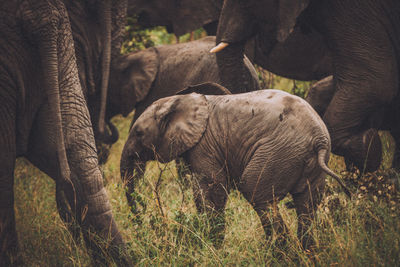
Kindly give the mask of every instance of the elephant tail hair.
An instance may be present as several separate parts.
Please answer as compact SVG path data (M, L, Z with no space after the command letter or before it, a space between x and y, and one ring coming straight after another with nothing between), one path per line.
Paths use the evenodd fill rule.
M318 151L318 163L324 172L326 173L335 179L342 187L347 196L351 199L352 195L348 188L346 187L341 178L328 167L325 162L326 156L328 152L328 150L324 148Z

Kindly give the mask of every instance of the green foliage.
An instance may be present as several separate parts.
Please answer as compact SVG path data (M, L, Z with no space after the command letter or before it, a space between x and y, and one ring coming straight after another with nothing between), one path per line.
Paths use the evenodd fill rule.
M122 45L121 52L123 54L145 49L149 47L156 46L164 44L172 44L180 42L186 42L192 40L196 40L206 36L206 32L201 28L192 32L193 33L188 33L178 37L173 34L168 33L165 27L160 26L149 29L144 29L138 25L137 21L137 17L128 17L128 22L126 28L126 36L125 40Z
M124 54L144 49L155 45L152 39L151 38L150 30L141 28L137 23L137 17L128 17L127 19L128 23L126 27L126 36L125 40L122 45L121 49L121 53Z

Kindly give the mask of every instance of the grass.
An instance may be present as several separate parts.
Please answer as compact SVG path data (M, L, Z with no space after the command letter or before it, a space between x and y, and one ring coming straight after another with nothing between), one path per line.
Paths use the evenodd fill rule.
M348 183L356 198L348 200L336 182L328 177L325 197L319 208L310 230L316 242L313 258L300 248L296 235L297 220L294 210L286 208L284 204L289 198L279 204L279 210L289 230L286 247L277 247L274 242L274 238L266 238L257 214L238 192L233 191L229 197L225 212L226 224L225 238L221 248L215 249L208 235L209 225L204 215L196 212L189 181L179 179L174 163L163 165L152 162L148 164L146 173L136 191L146 204L148 208L137 216L131 214L125 198L124 189L119 177L119 161L122 149L127 137L131 117L126 119L117 116L113 121L120 130L120 139L112 148L108 162L103 167L104 181L113 209L113 213L125 240L129 251L135 258L136 265L141 266L310 266L400 266L400 214L398 202L395 207L384 198L375 198L362 190L358 183ZM20 159L17 163L15 174L15 206L20 255L25 266L90 266L90 259L82 243L76 243L58 216L55 199L55 183L48 177L29 164L26 160ZM263 87L288 90L302 97L311 83L290 81L264 72L259 72ZM387 133L382 133L381 138L384 145L382 170L389 168L393 152L393 142ZM155 44L175 42L174 36L168 34L164 31L154 31L150 36ZM332 156L328 166L337 173L341 173L345 168L343 158ZM188 40L191 35L184 35L180 41ZM160 175L160 169L165 169ZM194 34L201 35L201 31Z
M279 209L289 229L288 242L285 248L276 247L271 239L267 241L256 213L238 192L231 193L226 208L226 219L227 223L225 239L220 249L214 248L207 234L209 227L205 216L196 212L191 190L185 182L178 178L175 164L161 165L154 162L148 164L146 173L136 192L142 197L148 208L135 218L130 212L125 200L124 191L119 178L119 157L126 138L130 120L115 117L114 121L121 130L121 138L112 148L110 159L103 168L105 185L112 203L114 215L128 246L129 251L135 256L137 266L258 266L263 265L285 266L290 265L315 266L395 266L400 264L400 225L398 209L393 210L387 202L358 194L354 200L347 199L340 189L336 182L327 177L327 191L323 202L319 208L311 230L316 242L316 247L313 260L301 249L295 233L297 220L294 211L286 208L283 203L279 203ZM15 190L16 198L15 202L17 226L21 258L31 266L88 266L90 261L83 244L76 244L58 216L55 201L55 183L24 160L18 160L16 169ZM332 156L329 165L336 172L344 171L344 163L340 157ZM382 135L385 146L385 165L391 158L391 141L386 135ZM157 194L155 189L160 173L160 168L165 168L161 175L161 181ZM352 192L361 192L354 185ZM159 202L156 195L159 194Z

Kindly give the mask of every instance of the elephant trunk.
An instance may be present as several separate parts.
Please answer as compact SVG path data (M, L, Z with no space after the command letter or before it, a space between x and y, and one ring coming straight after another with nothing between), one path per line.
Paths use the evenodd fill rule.
M132 153L128 143L124 147L121 157L120 168L121 178L126 188L126 194L127 200L133 214L137 214L138 212L136 203L138 200L145 210L145 204L141 202L139 198L136 198L134 192L137 181L143 175L145 170L146 162L138 153Z
M105 135L105 118L107 99L107 92L109 80L110 71L111 55L111 25L112 21L111 16L111 1L109 0L102 1L100 10L101 10L103 17L101 28L102 28L102 36L104 36L103 42L104 46L102 56L101 68L102 68L101 93L101 99L99 119L98 126L98 132L101 139L108 139Z
M41 5L42 12L29 12L26 16L28 31L39 43L40 55L44 70L44 83L50 109L49 115L52 119L55 130L55 136L54 141L56 145L59 164L61 181L57 180L58 191L63 191L71 210L65 212L81 223L84 236L89 249L93 254L95 262L104 263L108 255L123 265L130 265L125 257L121 256L120 248L124 249L124 243L112 216L110 204L103 185L103 180L98 164L94 138L89 114L84 96L80 85L76 62L71 29L66 9L63 5L55 7L50 5ZM33 14L47 15L49 19L37 17Z
M49 35L43 36L42 43L40 47L41 62L45 73L44 80L45 85L44 86L48 99L50 111L49 115L53 117L52 121L54 122L56 140L57 154L60 167L60 177L65 182L71 183L70 176L70 171L66 153L64 136L62 122L60 102L60 94L59 79L58 58L57 41L58 29L53 26Z
M84 229L83 234L87 245L91 250L95 262L108 262L110 258L119 263L118 266L122 265L124 266L129 265L124 255L124 243L121 235L113 218L111 207L105 188L103 186L103 179L100 171L97 166L96 168L88 172L83 176L79 177L82 185L82 191L85 198L84 205L81 211L82 221L82 225Z
M53 140L56 150L56 154L60 169L59 176L63 182L67 182L71 184L71 175L67 157L65 139L63 128L63 123L61 101L60 93L62 88L59 86L62 82L62 78L60 74L63 70L59 64L60 60L59 37L62 32L58 25L63 19L62 13L66 13L65 9L58 9L41 2L35 2L27 9L21 9L22 26L27 34L27 38L31 38L33 43L37 43L40 57L40 62L43 69L43 88L47 97L47 101L49 105L49 118L52 123L54 135ZM48 14L45 20L41 14ZM32 10L39 10L33 13Z
M117 128L116 127L111 121L107 121L107 125L110 131L110 134L109 134L102 139L102 142L109 145L113 144L117 141L119 137L119 133Z
M244 62L244 52L246 40L251 37L255 29L255 21L249 16L240 10L237 1L225 1L224 4L221 15L216 38L217 47L220 43L230 45L222 45L222 49L217 49L216 58L222 85L228 88L233 93L245 92L254 90L254 85L248 82L252 80L252 76Z
M226 48L216 54L216 60L217 62L219 75L221 79L221 84L232 92L235 93L240 93L252 91L254 90L254 84L250 82L253 79L251 74L245 64L244 59L244 43L236 43L230 45Z

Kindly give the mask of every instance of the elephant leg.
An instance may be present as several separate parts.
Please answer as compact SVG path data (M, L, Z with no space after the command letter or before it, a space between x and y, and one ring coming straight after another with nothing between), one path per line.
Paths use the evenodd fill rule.
M44 106L39 111L35 122L32 129L32 134L30 140L29 139L30 144L28 152L26 156L29 161L39 169L45 173L56 182L56 198L57 208L60 216L76 240L79 240L80 232L78 224L80 221L80 216L76 217L75 216L81 213L76 211L78 210L77 204L80 202L75 199L74 189L70 185L60 181L59 176L59 167L56 144L53 143L46 137L51 136L51 129L49 128L51 124L47 116L48 110L46 106Z
M224 239L225 223L224 209L226 204L229 192L226 181L226 174L216 174L216 176L193 173L193 189L194 197L197 209L200 213L206 213L209 221L211 231L210 232L210 237L215 247L219 248L221 246Z
M255 160L248 165L243 173L241 181L238 188L248 202L253 206L259 217L265 233L267 241L273 235L275 239L275 245L280 248L284 247L286 243L286 238L287 228L280 214L277 204L282 198L282 194L279 193L275 194L275 188L272 182L270 183L271 179L266 179L266 177L273 177L273 179L278 179L275 175L280 176L280 173L274 171L275 169L273 164L266 163L265 168L260 168L259 162L264 162L262 161ZM278 187L277 192L281 191Z
M363 97L354 97L350 99L346 90L338 90L328 107L324 117L324 122L326 123L332 139L332 152L346 158L346 165L354 164L361 172L368 172L377 170L381 162L382 156L382 144L377 129L372 128L364 130L360 130L362 124L369 116L368 110L373 110L377 107L373 102Z
M298 227L297 231L298 237L304 249L308 250L313 248L314 243L311 234L310 236L309 228L311 224L315 214L315 212L321 200L322 194L325 184L325 174L320 172L319 177L320 178L307 180L307 184L302 191L290 192L293 198L296 211L298 219Z
M277 201L273 201L272 205L264 205L266 204L261 205L253 204L253 207L257 213L259 217L265 233L266 239L271 238L273 234L276 238L275 242L275 246L282 249L285 247L286 243L287 228L280 213L277 205Z
M355 13L354 10L358 10L359 6L356 1L326 1L322 12L328 12L335 15L327 17L320 21L326 42L332 45L334 56L334 81L336 92L324 116L324 121L327 125L332 141L332 152L349 158L362 171L376 171L380 164L382 155L381 143L376 128L362 129L372 115L383 106L389 106L397 94L399 86L398 67L396 51L396 44L393 40L394 29L390 18L381 15L387 13L385 5L378 5L376 1L371 1L363 8L363 12ZM365 25L362 27L349 27L349 25Z
M76 200L74 192L76 188L73 189L70 184L63 183L59 181L59 176L55 170L58 170L58 164L56 154L56 152L47 154L43 154L43 152L37 149L30 150L30 151L27 157L30 162L39 169L45 173L50 177L56 182L56 199L57 209L61 219L67 226L72 235L76 241L79 241L80 233L80 229L79 225L81 222L81 218L80 214L82 214L79 203L80 201Z
M15 123L16 119L15 114L16 109L8 97L6 102L0 95L0 121L0 174L0 266L9 266L17 263L17 250L18 246L15 222L14 199L14 191L13 187L14 183L14 172L16 156L16 130Z
M261 146L255 152L252 158L244 170L240 181L238 185L238 189L257 212L259 216L265 232L267 241L270 237L272 228L274 231L275 242L278 247L284 246L286 238L287 228L280 215L276 205L281 200L289 193L290 188L293 188L298 182L298 178L303 176L304 162L303 157L299 157L294 154L287 154L281 146ZM266 213L271 210L273 213Z

